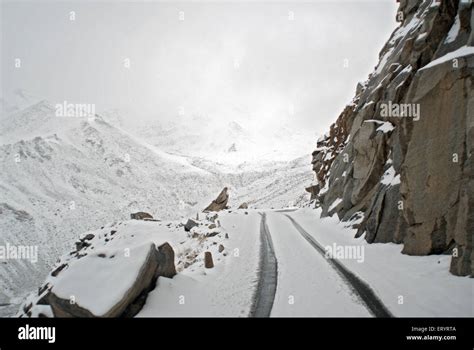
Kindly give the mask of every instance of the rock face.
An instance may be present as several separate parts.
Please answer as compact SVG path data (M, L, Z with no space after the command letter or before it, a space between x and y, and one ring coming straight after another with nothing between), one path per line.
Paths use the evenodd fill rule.
M216 199L212 201L212 203L203 211L206 212L219 211L224 209L227 207L227 203L229 199L229 196L227 192L229 188L225 187L221 192Z
M358 236L365 234L367 242L392 242L404 244L403 254L422 255L447 253L452 254L451 273L458 275L472 275L474 271L474 253L472 248L474 225L474 166L471 156L474 149L474 43L474 18L473 5L453 0L429 1L401 0L397 17L401 22L381 51L379 64L365 83L357 85L355 98L343 111L326 135L318 140L312 163L318 184L307 188L317 205L322 207L322 216L337 214L342 220L357 222Z

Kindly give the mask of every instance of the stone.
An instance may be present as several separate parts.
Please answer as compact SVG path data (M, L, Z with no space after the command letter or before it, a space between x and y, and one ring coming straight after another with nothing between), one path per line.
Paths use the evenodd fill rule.
M136 213L132 213L131 215L131 219L134 220L144 220L149 219L153 220L153 216L151 214L144 212L138 212Z
M188 219L188 220L184 226L185 231L188 232L194 227L199 226L199 224L195 221L191 219Z
M59 266L51 272L51 276L56 277L57 277L60 272L65 268L67 267L67 264L62 264Z
M214 267L213 259L212 257L212 253L208 251L206 251L204 255L204 264L205 268L209 269Z
M208 233L207 232L206 237L213 237L219 234L221 232L215 231L213 232Z
M93 239L95 236L94 234L90 233L86 235L83 239L84 241L88 241Z
M218 248L218 252L221 253L223 252L225 248L224 247L221 243Z

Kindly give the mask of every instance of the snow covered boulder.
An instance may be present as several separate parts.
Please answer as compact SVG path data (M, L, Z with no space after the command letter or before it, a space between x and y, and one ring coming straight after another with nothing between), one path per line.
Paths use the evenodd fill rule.
M173 277L176 273L174 263L174 251L167 242L156 249L155 243L149 242L141 245L129 248L112 250L108 249L99 250L80 259L74 261L58 275L58 278L50 292L49 301L55 317L109 317L132 316L139 312L146 300L146 296L155 286L158 276Z

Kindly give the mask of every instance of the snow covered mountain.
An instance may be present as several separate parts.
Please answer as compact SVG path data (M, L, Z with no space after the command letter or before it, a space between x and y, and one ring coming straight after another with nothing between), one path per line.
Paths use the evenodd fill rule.
M214 175L189 164L186 159L161 152L139 141L106 123L98 116L92 119L56 117L54 107L45 102L41 102L25 110L14 114L5 119L2 124L0 155L2 169L0 177L1 207L1 243L35 245L39 247L39 260L35 267L20 266L26 262L10 261L2 267L2 291L9 293L26 288L25 283L34 285L34 278L27 278L34 271L44 273L54 260L79 233L90 228L100 226L111 220L129 217L131 212L145 210L160 218L164 216L178 218L203 199L210 197L223 186Z
M151 144L169 153L178 154L190 157L202 158L234 167L246 162L254 164L265 160L278 161L290 161L308 152L303 152L313 140L313 135L305 134L291 126L291 120L284 122L276 122L270 130L264 129L259 125L258 118L254 119L237 114L234 120L228 122L229 118L213 118L203 115L195 114L191 116L179 114L171 120L154 120L144 123L133 123L117 110L103 112L104 118L114 125L120 125ZM261 134L266 133L264 138Z
M16 89L9 94L0 98L0 115L7 115L16 112L20 111L37 103L41 101L41 99L27 91L22 89Z

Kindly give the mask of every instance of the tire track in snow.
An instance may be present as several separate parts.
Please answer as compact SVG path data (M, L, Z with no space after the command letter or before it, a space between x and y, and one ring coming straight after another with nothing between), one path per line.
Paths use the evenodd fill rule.
M273 244L270 232L266 223L266 213L260 213L261 217L260 234L261 245L260 250L259 275L259 279L250 314L251 317L269 317L272 309L275 297L278 277L278 266Z
M376 317L394 317L391 313L367 283L348 270L345 266L335 259L326 259L328 263L332 266L363 302L371 313ZM312 246L325 258L326 250L317 242L317 240L306 231L289 215L285 213L285 215L292 223L296 229L308 243Z

